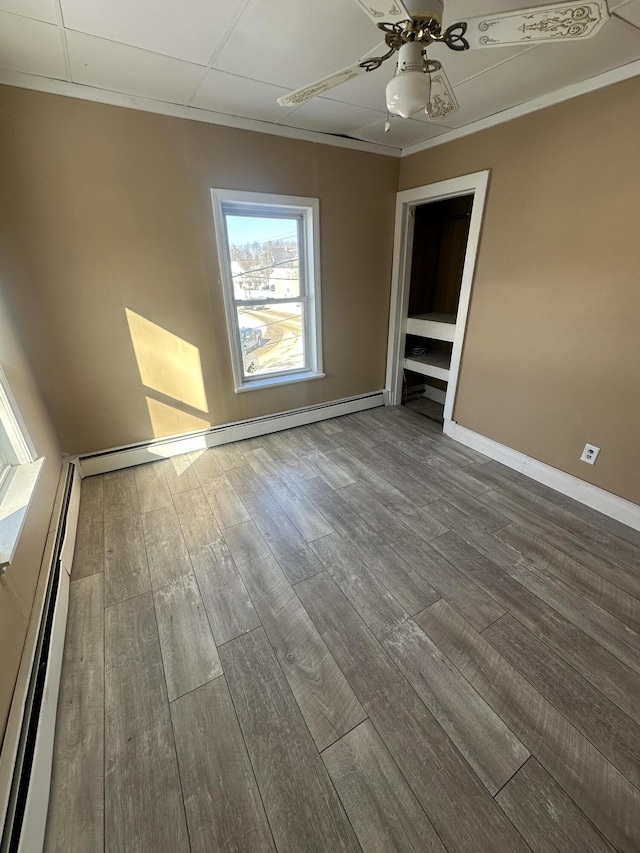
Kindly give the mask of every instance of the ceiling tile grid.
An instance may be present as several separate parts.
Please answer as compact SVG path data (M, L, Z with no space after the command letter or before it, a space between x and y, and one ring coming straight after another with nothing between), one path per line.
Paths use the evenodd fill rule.
M204 67L167 56L105 39L70 30L65 33L73 82L121 93L174 103L183 104L192 92L200 83L205 72Z
M280 107L277 102L277 98L287 94L289 89L234 75L214 69L209 69L195 95L191 100L191 106L223 114L249 118L267 122L276 122L290 112L291 108Z
M434 138L447 132L449 128L432 124L426 125L413 119L391 118L389 132L385 131L386 116L369 125L358 129L357 138L369 142L400 149Z
M56 25L31 18L0 11L0 68L7 70L56 79L66 79L66 69L61 32Z
M637 27L640 27L640 0L628 0L619 6L618 6L613 10L616 15Z
M287 126L336 134L347 134L362 126L367 125L382 117L386 114L361 107L321 98L313 98L280 119L279 123Z
M238 21L217 60L216 67L221 70L284 87L295 89L351 64L380 43L380 32L368 20L352 0L267 0L251 0Z
M390 132L383 131L386 119L385 86L394 74L395 60L293 108L279 106L276 99L368 56L380 56L386 49L381 34L353 0L162 0L0 0L0 70L29 76L33 80L55 80L213 113L269 123L273 126L345 136L396 149L425 142L526 103L536 103L564 88L640 60L640 0L608 0L612 17L593 38L566 44L529 44L459 52L449 51L443 43L429 46L429 58L441 61L461 109L436 122L422 112L409 119L392 119ZM444 26L485 11L488 15L522 9L530 0L445 0Z
M49 23L58 23L58 9L56 0L0 0L0 10Z
M159 2L152 0L61 0L62 14L66 28L202 65L206 65L236 14L245 5L242 0L174 0L170 2Z
M638 39L640 33L612 17L595 38L563 45L539 44L519 54L504 65L491 69L460 84L455 90L460 107L459 111L448 117L447 123L453 127L458 128L501 111L542 97L563 88L632 61L638 58ZM563 59L561 64L557 61L557 50L562 51Z

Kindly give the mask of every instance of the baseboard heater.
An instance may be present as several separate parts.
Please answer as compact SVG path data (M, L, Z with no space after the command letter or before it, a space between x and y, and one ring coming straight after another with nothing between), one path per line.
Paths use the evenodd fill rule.
M236 422L211 427L207 429L128 445L77 456L81 477L99 474L172 456L296 427L385 405L385 391L377 391L366 394L350 397Z
M58 695L68 604L69 584L79 509L80 480L76 465L67 461L63 466L30 622L0 758L0 824L2 828L1 853L38 853L42 850L46 825Z

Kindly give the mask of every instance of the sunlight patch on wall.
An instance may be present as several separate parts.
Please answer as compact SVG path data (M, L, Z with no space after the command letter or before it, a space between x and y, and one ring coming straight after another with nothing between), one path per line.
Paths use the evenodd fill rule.
M138 368L143 385L164 395L205 413L209 412L204 383L199 348L127 308L126 314ZM191 429L201 429L204 423L208 428L209 424L192 417L192 421L199 421L199 425L187 427ZM172 431L177 432L185 431L187 426Z
M146 400L153 433L156 438L181 434L194 431L207 429L211 426L210 422L183 411L175 407L146 396Z

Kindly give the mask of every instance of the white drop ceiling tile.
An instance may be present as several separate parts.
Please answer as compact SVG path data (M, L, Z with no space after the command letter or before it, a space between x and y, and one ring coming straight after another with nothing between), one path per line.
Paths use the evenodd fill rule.
M30 18L51 23L57 23L58 21L54 7L53 0L0 0L0 10L13 13Z
M528 47L501 47L490 49L459 51L452 51L443 44L439 44L428 48L428 57L441 63L449 81L454 86L510 59L524 52Z
M616 14L635 26L640 27L640 0L631 0L623 5L616 8Z
M544 5L552 5L557 4L559 0L520 0L444 0L444 10L443 23L445 27L459 21L463 21L471 17L475 17L513 11L518 11L526 8Z
M62 42L60 32L57 26L29 18L19 16L6 12L0 12L0 68L7 70L51 78L66 79L66 74Z
M73 82L108 90L173 103L184 103L202 79L204 68L200 66L114 42L75 32L70 30L66 35Z
M540 97L640 58L640 32L612 18L594 38L569 43L540 45L456 87L455 93L461 109L447 118L447 124L457 128L509 108Z
M447 117L449 126L458 128L507 109L518 104L523 103L538 94L535 82L530 80L514 71L515 76L509 79L489 73L475 78L456 87L454 91L459 105L459 110Z
M351 0L251 0L221 52L215 64L217 69L293 89L309 84L356 62L380 42L380 32Z
M390 132L384 132L385 120L384 118L366 127L361 128L350 134L354 138L391 147L402 148L425 141L448 132L449 128L419 122L412 119L392 118Z
M385 88L387 84L394 74L396 63L394 59L390 59L378 69L364 74L327 92L326 97L329 99L372 109L382 112L386 112Z
M242 6L243 0L176 0L172 2L151 0L72 0L61 0L64 23L67 28L196 63L206 65Z
M312 99L279 120L278 124L309 130L314 130L327 133L346 134L360 127L371 123L381 117L381 113L371 110L318 97Z
M277 98L288 93L287 89L240 77L216 70L210 70L196 95L191 102L192 106L225 114L272 122L282 119L291 108L283 108L277 104Z

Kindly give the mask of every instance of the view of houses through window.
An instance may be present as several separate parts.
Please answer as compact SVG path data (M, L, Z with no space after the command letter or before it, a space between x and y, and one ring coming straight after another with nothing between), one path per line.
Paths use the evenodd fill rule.
M226 219L234 297L243 363L244 374L249 377L303 369L305 365L303 302L305 298L300 279L300 251L304 249L300 238L301 218L227 214Z

